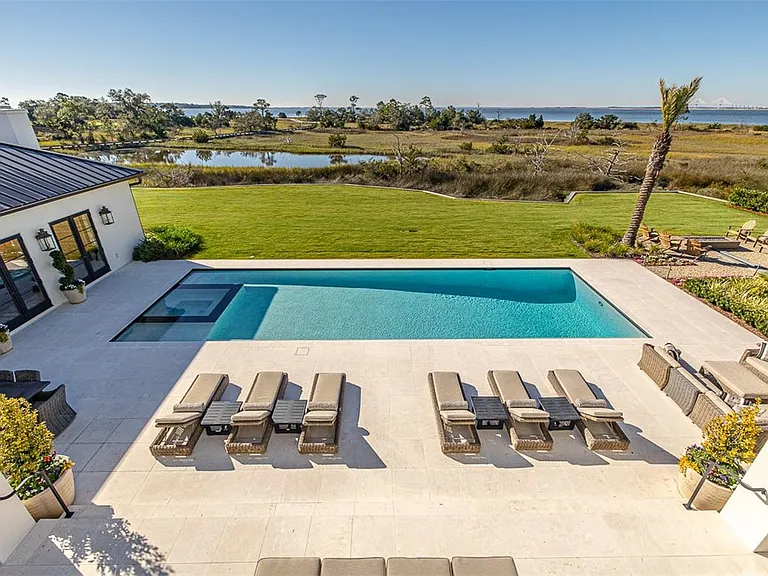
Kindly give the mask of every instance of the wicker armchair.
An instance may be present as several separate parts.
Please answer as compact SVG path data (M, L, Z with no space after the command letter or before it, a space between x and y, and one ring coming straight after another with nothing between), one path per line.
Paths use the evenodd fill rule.
M12 370L0 370L0 387L14 383L14 376Z
M638 365L657 385L660 389L664 389L667 385L669 380L671 370L680 368L680 364L662 348L648 343L644 343L642 349L642 355Z
M698 397L702 394L707 393L708 389L705 384L699 381L696 376L681 368L677 368L670 372L668 383L663 391L680 407L684 414L689 415L695 407Z
M714 393L710 391L698 396L692 411L689 415L690 418L702 431L712 419L733 412L732 408Z
M53 390L40 392L33 398L32 403L33 408L37 411L39 421L44 422L53 435L57 436L67 428L70 423L74 420L76 413L67 402L66 397L65 386L61 385Z

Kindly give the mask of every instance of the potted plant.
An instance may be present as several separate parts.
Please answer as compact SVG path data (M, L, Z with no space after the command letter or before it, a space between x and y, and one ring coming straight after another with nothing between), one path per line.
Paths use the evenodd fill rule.
M715 463L713 468L693 502L693 506L699 510L721 510L736 487L741 466L754 460L756 443L761 431L755 422L761 405L757 403L743 407L740 413L735 412L713 419L705 428L704 434L705 438L701 445L690 446L679 462L678 487L681 494L686 500L690 498L706 471L710 462Z
M72 470L74 463L67 457L56 453L53 448L53 435L44 424L37 421L37 414L28 401L18 398L8 398L0 393L0 471L7 479L12 489L17 489L25 479L42 469L45 470L57 491L68 506L74 502L75 494L74 478ZM41 478L36 477L21 486L17 494L33 518L37 520L44 518L58 518L63 512L54 495Z
M11 340L10 330L8 326L4 324L0 324L0 355L9 352L13 347L12 338Z
M67 261L62 252L58 250L51 251L52 264L54 268L60 272L61 276L59 279L59 289L71 304L78 304L84 302L87 296L85 286L85 282L76 278L74 269Z

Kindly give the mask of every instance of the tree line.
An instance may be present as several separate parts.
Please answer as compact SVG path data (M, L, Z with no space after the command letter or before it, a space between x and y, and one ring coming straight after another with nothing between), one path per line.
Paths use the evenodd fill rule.
M129 88L109 90L103 98L93 98L58 93L50 99L26 100L19 103L19 107L27 111L33 124L38 131L49 133L52 137L88 143L111 140L128 141L149 138L165 138L173 131L186 127L210 128L217 132L224 127L233 126L242 131L275 130L276 120L269 111L270 105L265 99L257 99L251 110L241 112L233 111L219 101L210 103L211 110L193 117L187 116L178 104L170 103L156 104L147 93L136 92Z

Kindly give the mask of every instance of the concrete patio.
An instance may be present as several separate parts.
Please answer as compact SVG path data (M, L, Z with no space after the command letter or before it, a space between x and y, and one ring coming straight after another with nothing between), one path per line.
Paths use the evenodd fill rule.
M77 505L74 519L40 522L0 571L5 574L253 574L258 558L268 556L409 556L512 555L522 576L546 574L768 574L768 559L750 553L713 512L686 512L676 489L677 460L687 446L701 440L700 432L637 366L643 339L564 340L360 341L110 343L110 339L193 267L518 267L569 266L661 343L673 341L695 369L703 359L736 359L759 339L634 262L609 260L370 261L230 261L133 263L90 287L86 304L61 306L14 335L15 350L0 359L0 369L36 368L56 384L66 383L70 402L79 413L75 421L57 440L57 449L76 460ZM551 453L516 453L505 432L482 431L480 455L448 457L441 453L425 376L432 370L456 370L468 387L488 395L487 369L515 369L543 395L553 395L545 373L553 368L578 368L623 414L632 449L625 453L591 453L577 432L554 432L555 448ZM147 449L155 434L152 417L170 410L199 372L227 372L232 380L224 399L243 397L259 370L285 370L290 376L289 396L306 398L315 371L345 371L347 379L338 456L298 455L295 435L274 435L264 456L232 459L224 452L222 436L202 436L191 459L156 461Z

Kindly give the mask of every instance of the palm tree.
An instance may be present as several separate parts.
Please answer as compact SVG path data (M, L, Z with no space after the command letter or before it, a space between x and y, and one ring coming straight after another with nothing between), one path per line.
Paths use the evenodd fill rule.
M644 177L638 195L635 207L627 230L622 241L625 245L634 246L639 227L642 222L645 210L655 183L663 167L672 142L671 128L688 110L688 104L694 96L699 88L702 78L697 76L687 85L680 86L676 85L667 86L663 78L659 82L661 98L661 113L662 117L661 130L656 139L649 157Z

